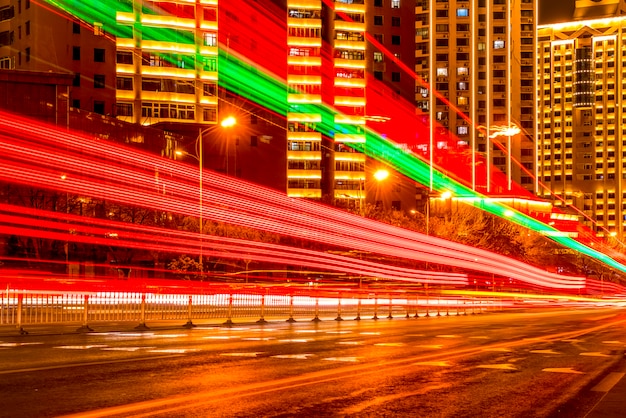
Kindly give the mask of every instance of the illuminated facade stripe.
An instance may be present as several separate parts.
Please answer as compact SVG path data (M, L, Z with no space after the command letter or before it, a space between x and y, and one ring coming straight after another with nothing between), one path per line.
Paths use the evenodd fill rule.
M123 89L116 89L118 118L125 121L147 125L163 122L190 123L216 123L218 105L217 96L218 72L218 0L186 0L178 2L188 15L174 16L171 10L163 11L152 1L133 1L133 11L116 11L115 18L119 28L127 28L128 37L117 35L117 68L118 84L122 83Z
M322 135L315 126L322 121L322 115L311 106L302 106L312 104L322 104L322 4L321 0L288 0L287 5L288 54L287 59L288 66L287 85L288 89L287 102L288 107L287 120L288 127L287 138L287 193L289 197L322 198L322 172L321 168L322 152Z

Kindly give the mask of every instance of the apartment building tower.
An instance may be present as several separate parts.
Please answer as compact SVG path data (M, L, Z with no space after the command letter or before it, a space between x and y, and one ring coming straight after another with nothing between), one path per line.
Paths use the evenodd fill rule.
M431 116L429 158L440 154L467 154L471 172L466 180L472 189L490 195L510 195L516 182L529 191L533 190L535 118L535 52L536 0L464 0L422 0L415 3L415 71L419 78L416 84L415 99L418 108ZM491 170L486 170L484 164L477 164L481 159L498 168L506 177L506 181L496 182ZM450 134L447 138L435 134L447 129Z
M577 1L573 16L567 21L538 26L537 51L538 88L537 107L537 190L539 195L553 200L555 206L575 208L584 223L595 230L598 236L616 236L623 239L626 220L623 215L626 208L626 108L624 103L626 98L626 7L623 2L613 0L598 1Z

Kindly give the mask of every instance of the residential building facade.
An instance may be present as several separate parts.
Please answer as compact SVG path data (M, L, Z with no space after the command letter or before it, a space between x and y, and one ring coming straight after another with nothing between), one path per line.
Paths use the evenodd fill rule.
M544 25L538 27L537 50L538 89L537 106L538 129L537 142L537 189L540 196L554 200L555 206L576 208L583 222L594 229L598 236L624 237L626 200L626 131L623 126L626 122L625 94L626 58L626 7L617 0L599 2L577 1L574 14L569 21Z

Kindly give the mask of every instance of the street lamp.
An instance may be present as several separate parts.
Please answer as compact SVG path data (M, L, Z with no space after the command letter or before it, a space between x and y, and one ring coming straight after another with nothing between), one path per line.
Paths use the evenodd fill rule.
M196 139L194 148L196 153L195 155L179 150L174 153L180 156L184 155L189 156L198 161L199 167L199 223L200 243L199 266L200 264L201 273L203 273L203 240L202 236L203 232L203 135L208 132L214 129L214 125L203 130L200 128ZM236 120L233 116L229 116L220 123L221 127L226 128L230 128L236 125ZM228 141L227 139L226 150L226 173L228 176Z

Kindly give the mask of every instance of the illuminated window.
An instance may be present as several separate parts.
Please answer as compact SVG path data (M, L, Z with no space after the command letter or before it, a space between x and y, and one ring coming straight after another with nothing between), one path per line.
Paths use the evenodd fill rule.
M457 129L457 134L460 135L466 135L469 133L468 128L467 126L458 126Z
M94 35L99 36L104 36L105 32L104 34L103 24L98 22L94 22L93 27L94 25Z
M377 63L379 63L383 62L384 58L382 53L377 51L376 50L373 54L373 61Z
M464 8L461 8L457 9L457 17L467 17L469 16L469 12L468 9Z
M391 0L391 8L400 8L400 0Z
M505 46L505 42L502 40L497 40L495 41L494 42L494 49L503 49Z
M445 68L437 68L436 75L439 77L447 77L448 75L448 69L444 67Z
M217 46L217 34L215 33L204 33L203 36L203 42L204 46L210 46L212 47Z
M469 69L466 67L458 67L457 70L457 75L461 76L465 76L469 74Z

